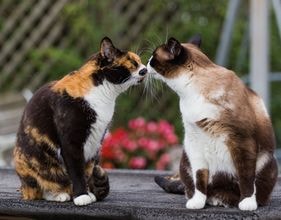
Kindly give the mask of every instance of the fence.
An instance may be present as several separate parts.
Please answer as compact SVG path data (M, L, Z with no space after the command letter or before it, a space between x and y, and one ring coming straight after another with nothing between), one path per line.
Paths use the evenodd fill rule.
M58 0L30 0L26 1L10 0L2 0L0 4L0 14L4 16L1 24L0 41L0 71L1 75L0 80L0 91L20 91L25 88L35 89L48 80L49 72L56 63L55 57L47 57L42 68L38 69L37 65L32 62L30 56L31 51L35 48L40 49L45 49L52 46L62 50L72 45L77 49L78 53L90 53L87 49L88 46L81 41L80 36L76 36L68 35L68 31L63 19L62 13L66 5L78 1ZM168 22L171 9L157 14L156 12L149 9L149 1L141 0L136 1L122 0L117 1L108 1L107 7L109 7L118 15L122 15L126 24L127 28L119 30L118 34L123 40L118 44L123 48L127 48L131 41L135 41L146 26L151 18L155 18L162 22ZM140 13L145 10L146 13Z

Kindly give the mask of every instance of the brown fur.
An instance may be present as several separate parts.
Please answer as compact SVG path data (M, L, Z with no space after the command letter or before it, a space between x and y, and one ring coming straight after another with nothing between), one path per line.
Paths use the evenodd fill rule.
M201 170L197 170L196 175L196 188L204 194L206 195L207 194L207 190L209 175L209 170L205 169L199 169Z
M180 174L180 178L182 182L185 186L185 193L188 199L189 198L193 198L191 197L195 194L194 193L195 188L193 178L192 176L190 163L188 158L187 154L183 151L180 164L180 171L179 169ZM174 179L176 179L175 177Z

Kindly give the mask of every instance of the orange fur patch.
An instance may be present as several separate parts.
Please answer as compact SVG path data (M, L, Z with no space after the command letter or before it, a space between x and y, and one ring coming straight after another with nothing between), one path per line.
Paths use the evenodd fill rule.
M85 168L85 173L86 179L89 179L92 175L93 170L94 166L94 162L92 161L90 161L86 163Z
M27 186L22 186L20 190L21 190L22 196L23 199L26 200L31 200L42 199L42 192L38 187L34 188Z
M40 133L38 129L30 126L27 126L24 131L25 131L25 133L31 136L36 142L40 144L40 143L44 143L48 145L52 150L56 150L57 148L57 146L51 141L47 135L44 135Z
M24 199L41 199L42 197L42 190L50 191L55 193L64 192L71 194L72 193L71 186L71 185L64 187L55 182L49 181L41 177L40 174L39 162L34 158L29 159L22 153L18 147L15 147L14 152L14 157L15 167L16 171L19 176L24 178L29 176L33 178L37 181L40 188L34 188L28 187L23 184L21 190L22 188L22 195ZM36 169L32 169L33 166L33 168L38 168Z
M76 98L83 97L93 86L92 80L90 76L94 72L98 69L97 64L93 61L89 61L89 62L82 66L79 70L72 74L69 74L64 77L60 80L55 83L52 87L52 90L61 94L66 91L71 97Z
M119 59L115 60L115 64L124 66L125 67L131 71L134 71L137 67L131 62L133 61L137 62L138 65L141 64L141 60L139 56L136 54L132 52L128 52L126 56L124 56Z

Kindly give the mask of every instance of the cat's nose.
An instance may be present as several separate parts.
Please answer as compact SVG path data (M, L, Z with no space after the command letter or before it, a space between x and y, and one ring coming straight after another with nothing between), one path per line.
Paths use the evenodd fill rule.
M139 73L140 76L144 76L147 72L147 68L144 68L140 70Z

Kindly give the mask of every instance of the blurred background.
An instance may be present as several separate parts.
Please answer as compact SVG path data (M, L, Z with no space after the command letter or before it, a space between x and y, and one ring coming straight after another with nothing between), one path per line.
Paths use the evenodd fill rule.
M215 0L198 0L194 1L178 0L139 0L135 1L125 0L107 0L103 1L93 0L0 0L0 166L11 166L11 150L13 146L18 125L25 103L31 97L33 92L46 82L60 78L71 71L79 68L90 55L99 50L99 44L102 37L106 36L110 37L118 48L134 51L140 55L145 64L156 46L166 41L167 37L173 36L182 42L187 42L192 35L199 33L203 38L202 50L215 62L235 71L247 84L252 80L251 86L265 99L271 115L276 135L277 146L281 147L281 6L281 0ZM118 98L116 110L111 131L106 140L103 153L103 166L110 168L169 169L177 166L171 161L176 161L181 148L176 146L182 142L183 130L177 96L163 84L157 83L153 95L144 92L144 85L133 88Z

